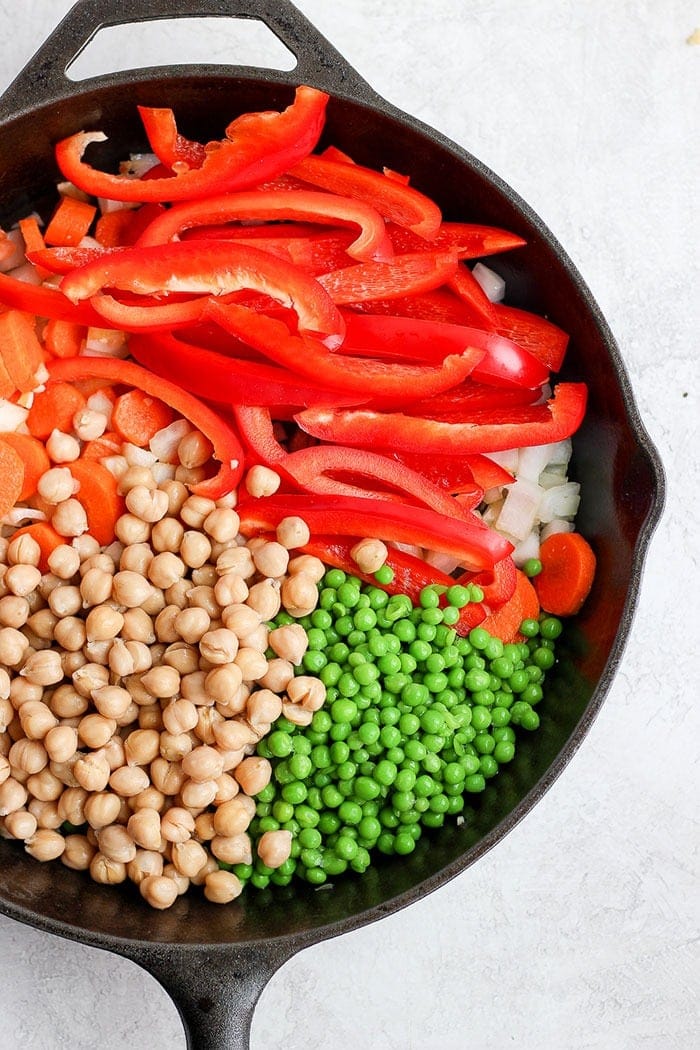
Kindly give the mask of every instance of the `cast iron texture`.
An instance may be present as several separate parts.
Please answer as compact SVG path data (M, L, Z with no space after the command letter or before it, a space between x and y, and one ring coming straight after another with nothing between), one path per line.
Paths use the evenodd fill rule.
M564 251L525 202L478 160L440 134L382 100L287 0L123 0L118 6L104 0L80 0L0 101L0 223L50 206L57 176L52 153L55 140L83 128L103 128L110 138L93 156L96 164L109 164L146 145L136 117L136 104L173 106L183 133L204 140L217 137L236 112L286 106L297 83L311 83L331 93L325 138L370 166L379 162L412 174L412 183L439 201L446 218L480 221L510 228L526 238L528 247L490 262L506 278L510 302L545 314L572 334L563 378L587 381L590 392L590 411L575 441L574 472L584 491L578 525L596 549L599 567L595 586L582 614L569 624L555 676L541 705L542 729L521 739L517 757L467 812L464 826L441 829L407 858L383 860L360 878L340 880L331 892L298 887L248 894L230 907L216 907L197 895L187 896L166 913L153 912L131 887L104 889L59 864L39 865L14 844L0 841L0 911L39 928L128 956L153 973L171 993L183 1015L192 1047L246 1047L255 1002L271 974L301 947L376 920L423 897L474 863L520 820L550 786L578 748L607 693L628 636L648 542L663 509L664 479L658 456L639 419L620 354L595 301ZM185 15L219 15L260 18L299 59L291 73L215 66L149 68L72 83L63 71L101 26Z

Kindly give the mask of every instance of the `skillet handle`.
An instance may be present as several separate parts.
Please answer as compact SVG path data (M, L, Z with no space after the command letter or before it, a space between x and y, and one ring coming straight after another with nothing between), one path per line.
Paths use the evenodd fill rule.
M249 1050L251 1024L256 1004L265 986L274 974L294 953L294 949L277 945L262 945L244 949L234 945L188 948L152 945L137 948L131 947L123 953L145 969L159 982L174 1001L184 1023L188 1050Z
M116 5L113 0L78 0L9 87L0 99L0 120L35 107L38 102L48 102L75 95L78 85L65 75L73 61L102 28L161 19L216 16L260 20L290 50L298 62L292 71L264 70L266 79L289 84L308 83L326 91L370 102L379 97L331 44L289 0L122 0ZM233 64L230 71L249 76L260 76L262 70ZM139 77L139 71L130 70L120 79ZM204 67L186 66L194 72ZM112 79L119 79L121 74L112 74Z

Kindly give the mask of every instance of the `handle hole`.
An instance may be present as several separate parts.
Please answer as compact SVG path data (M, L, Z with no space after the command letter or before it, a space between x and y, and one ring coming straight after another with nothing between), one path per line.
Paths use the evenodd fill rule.
M243 65L266 69L293 70L297 64L297 58L266 25L255 19L228 19L224 17L183 17L172 19L159 19L143 22L136 27L132 24L106 27L99 30L66 69L66 77L77 82L109 73L154 66L172 65L174 55L178 65L208 64Z

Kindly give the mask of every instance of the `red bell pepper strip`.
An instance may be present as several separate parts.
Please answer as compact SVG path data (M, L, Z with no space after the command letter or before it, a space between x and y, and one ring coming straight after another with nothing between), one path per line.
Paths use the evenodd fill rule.
M328 352L316 342L292 334L283 322L233 303L223 304L213 298L208 300L204 317L217 323L230 334L244 341L273 361L303 376L345 392L359 394L365 401L370 396L404 399L407 389L419 396L420 391L448 389L470 373L482 355L482 351L467 349L462 354L448 357L439 367L400 365L379 361L351 358Z
M536 406L530 418L547 418L546 409L541 402L541 392L538 387L535 391L525 387L503 387L475 382L470 378L449 390L425 399L411 401L401 408L407 415L424 417L449 422L471 422L488 412L495 420L503 419L511 409L521 406ZM366 407L383 407L381 401L376 404L371 403Z
M107 253L66 275L61 284L61 290L73 303L94 296L105 287L143 295L179 292L203 295L220 295L241 289L252 289L266 294L297 311L301 331L318 333L328 345L337 346L344 336L344 321L328 295L315 280L297 268L251 246L205 241L130 248Z
M245 114L228 125L226 139L208 145L202 166L161 178L141 179L99 171L82 160L89 143L107 140L102 132L79 132L60 141L55 150L57 164L65 178L90 195L131 202L191 200L230 191L247 189L285 172L314 148L322 131L328 95L313 88L302 86L297 89L293 103L283 111Z
M288 454L284 462L285 470L304 491L320 494L333 495L360 495L381 499L415 500L422 504L448 516L474 520L443 488L426 479L423 475L387 455L343 446L316 445ZM474 505L479 503L484 493L472 484L475 496ZM361 488L353 482L361 479L370 483Z
M280 473L280 466L287 457L287 452L277 440L274 433L274 429L269 408L248 405L234 404L232 408L237 428L245 446L262 464L271 466Z
M256 247L293 263L315 276L353 264L353 260L348 253L348 248L353 239L352 234L342 231L326 231L307 236L288 235L287 224L283 226L266 225L258 227L210 226L183 231L182 240L220 239L243 243L252 243ZM255 235L247 232L254 229Z
M164 302L147 297L147 304L124 302L106 294L93 296L90 302L96 313L101 319L99 323L104 327L108 326L121 329L128 332L160 332L190 326L201 318L204 311L206 301L204 297L182 301Z
M410 186L396 182L369 168L314 155L308 156L289 170L292 175L307 182L340 195L352 197L370 204L386 218L401 226L406 227L419 236L430 239L437 234L441 223L441 213L439 208L431 199Z
M448 282L448 286L467 306L480 320L481 324L492 330L495 326L495 313L493 305L486 295L481 286L467 266L462 262Z
M511 483L514 479L512 475L488 457L476 454L464 456L441 455L433 453L429 455L386 449L383 454L421 474L430 481L452 494L477 492L482 492L490 488Z
M165 167L175 171L202 167L207 155L206 148L203 144L186 138L178 132L173 109L138 106L138 111L148 138L151 149Z
M0 272L0 302L5 306L18 309L42 318L63 320L89 326L103 326L102 322L89 303L75 305L68 301L59 290L45 285L33 285Z
M553 397L546 404L548 418L524 422L519 421L519 416L532 411L529 406L509 410L500 421L477 424L472 422L448 423L399 413L375 412L360 409L343 410L309 409L295 416L295 420L302 429L321 440L364 447L390 447L411 452L440 453L455 455L489 452L560 441L571 436L578 428L584 417L587 395L586 385L582 383L561 383L555 388Z
M454 582L461 585L474 584L480 587L484 594L483 601L491 610L496 609L511 598L515 590L517 579L517 571L513 558L509 556L495 563L492 568L478 573L466 572L460 575Z
M512 551L512 545L502 536L486 527L475 517L471 522L437 513L432 509L366 498L286 494L278 497L266 497L241 501L237 508L240 518L240 531L247 536L275 529L284 517L299 516L307 523L312 534L321 533L375 538L414 545L453 556L459 563L476 571L488 568Z
M348 253L355 259L389 261L394 253L381 215L372 207L354 200L309 190L258 190L245 193L222 194L205 199L175 205L159 216L144 230L138 242L141 247L164 244L183 231L192 227L246 220L271 221L290 220L345 227L360 227L360 235L348 245ZM274 233L284 235L284 227L276 227ZM235 235L236 227L230 231Z
M164 402L190 422L211 442L213 458L221 463L219 469L214 476L191 486L191 491L195 494L217 499L235 490L242 476L244 463L243 449L237 435L218 414L180 387L129 361L108 357L93 357L82 356L56 360L48 364L49 381L75 382L90 378L104 379L109 384L123 384L140 390Z
M392 594L406 594L414 604L418 604L421 591L426 587L449 588L456 581L423 559L393 547L389 547L386 563L395 573L390 583L378 583L373 574L363 573L352 559L351 551L357 542L357 538L347 539L334 536L314 535L308 543L298 550L316 557L328 565L336 567ZM480 603L470 603L460 610L459 620L454 625L458 634L464 635L486 618L486 608Z
M27 258L35 265L41 267L51 273L64 275L76 268L87 264L112 252L123 250L117 247L113 248L93 247L60 247L36 249L27 252Z
M201 398L219 403L256 403L262 406L339 405L357 404L363 400L313 382L300 380L298 376L288 370L262 363L232 357L180 340L166 332L156 335L133 335L129 341L130 352L137 361L152 371L168 379Z
M451 253L425 252L397 256L390 262L369 262L335 270L319 276L318 281L328 292L334 302L338 305L354 304L359 301L409 296L437 288L452 276L457 266L457 257Z
M405 228L392 223L387 224L387 229L397 254L413 252L427 249L454 251L461 260L484 257L526 245L526 241L513 233L499 228L467 223L443 222L435 236L428 242Z
M533 389L541 386L549 380L549 370L534 356L511 341L494 333L471 327L424 320L420 319L356 313L344 309L343 314L346 324L346 336L343 346L343 353L352 353L361 350L367 354L414 359L435 363L454 353L459 353L467 345L485 350L484 356L474 370L471 378L479 382L496 385L516 385Z
M353 311L377 315L411 317L418 319L468 326L479 325L479 319L470 308L447 288L437 288L426 292L388 298L354 302L347 304Z
M494 304L495 314L495 330L518 344L539 360L552 371L559 371L563 363L569 339L567 333L543 317L525 310L502 304Z

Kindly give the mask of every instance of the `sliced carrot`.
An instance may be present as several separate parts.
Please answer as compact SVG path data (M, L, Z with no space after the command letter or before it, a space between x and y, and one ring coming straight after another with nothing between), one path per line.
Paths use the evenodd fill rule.
M57 319L51 319L47 322L44 334L45 348L56 357L62 358L78 356L86 333L85 326L73 322Z
M22 461L24 468L24 476L22 488L18 497L20 501L27 500L36 493L39 479L52 465L43 443L33 436L14 432L8 432L0 435L0 440L15 449Z
M35 396L27 418L27 426L31 434L39 439L46 440L55 428L64 432L71 432L73 428L73 418L77 412L85 406L86 398L72 384L59 381L50 384L42 391Z
M479 625L494 636L499 638L505 643L509 643L523 640L523 636L518 631L524 619L535 619L539 616L540 605L537 593L530 580L522 571L518 570L515 589L511 598L493 612Z
M116 210L106 212L98 218L95 228L95 238L101 246L108 248L117 247L128 243L127 237L132 221L132 209L121 208Z
M41 554L38 568L43 573L49 572L48 559L53 550L60 545L68 542L65 537L58 534L48 522L35 522L30 525L20 528L13 534L13 538L25 534L33 537L40 547Z
M553 615L560 616L574 615L579 611L591 589L595 574L596 558L592 548L582 535L576 532L553 533L541 544L539 558L543 569L534 579L535 586L542 608Z
M5 399L11 398L16 392L16 387L9 374L0 355L0 398Z
M115 526L117 520L124 510L124 502L117 489L117 481L107 468L95 460L82 458L68 464L71 473L80 486L74 496L81 504L86 512L89 533L102 545L108 545L115 539Z
M86 443L83 448L81 454L82 459L100 460L107 457L121 454L123 439L115 432L105 432L101 437L92 440Z
M24 465L18 452L8 443L0 439L0 517L3 517L11 511L17 502L24 483Z
M161 401L137 389L133 389L117 398L112 415L112 425L124 440L140 447L145 447L157 432L170 424L174 418L173 410Z
M44 359L43 349L36 333L34 317L19 310L10 309L0 315L0 353L4 367L16 388L24 393L32 390L37 386L36 373Z
M42 250L46 247L45 240L38 222L35 216L29 216L20 220L18 224L25 246L25 253L28 254L33 251ZM42 280L49 275L49 271L41 266L35 266L36 272Z
M96 207L84 201L68 196L62 196L46 229L45 238L46 244L54 246L77 246L82 239L88 232L97 211Z

